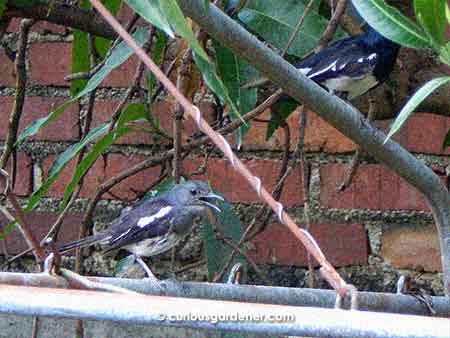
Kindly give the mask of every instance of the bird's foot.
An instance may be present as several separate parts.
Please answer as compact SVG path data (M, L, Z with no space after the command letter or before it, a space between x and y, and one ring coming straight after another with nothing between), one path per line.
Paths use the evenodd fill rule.
M150 280L155 282L159 280L158 279L153 273L148 266L142 259L141 257L137 256L135 256L136 261L141 267L143 269L147 276Z

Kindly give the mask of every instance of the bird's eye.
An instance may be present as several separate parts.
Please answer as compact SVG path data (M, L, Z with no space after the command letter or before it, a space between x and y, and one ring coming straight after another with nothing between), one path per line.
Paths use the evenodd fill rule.
M192 189L191 192L192 195L194 196L198 194L198 190L194 189Z

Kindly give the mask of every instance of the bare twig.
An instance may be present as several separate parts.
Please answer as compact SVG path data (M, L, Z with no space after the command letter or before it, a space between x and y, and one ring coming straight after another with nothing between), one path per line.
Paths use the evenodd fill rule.
M347 0L339 0L334 10L331 18L324 32L315 49L317 52L325 48L328 44L333 38L338 26L340 20L345 11L347 4Z
M294 41L303 24L306 17L308 15L312 8L315 2L315 0L310 0L306 7L305 6L304 11L298 22L291 35L286 45L281 54L282 57L284 57Z
M295 153L295 158L299 157L301 160L303 189L304 195L304 209L305 229L309 232L311 224L310 209L310 181L311 165L306 157L304 143L307 121L307 117L308 112L306 108L307 107L303 107L299 122L298 131L298 140ZM312 260L311 256L309 252L307 252L308 273L308 285L310 288L314 288L314 269ZM292 164L295 165L295 162Z
M132 81L132 85L128 88L124 96L116 107L112 115L111 124L109 130L110 133L115 126L115 125L121 114L127 102L131 99L138 89L143 75L144 74L145 66L143 62L140 60L136 69L134 77ZM154 35L156 30L152 24L150 27L150 32L148 40L145 42L143 47L146 52L148 52L152 49Z
M69 270L61 268L60 271L60 275L67 280L72 287L80 288L84 289L114 292L133 295L139 294L139 293L123 288L117 286L96 282L89 280L89 279Z
M39 321L40 323L39 317L33 317L32 331L31 338L38 338L39 328Z
M338 187L338 191L343 191L349 187L352 183L353 179L356 174L360 164L360 162L363 156L363 152L359 146L354 155L350 164L350 167L342 184ZM369 93L368 96L369 106L369 110L367 116L367 122L373 122L376 117L376 106L373 95Z
M5 195L15 211L15 217L12 218L19 224L19 229L27 242L28 246L33 249L34 254L37 262L40 263L44 260L45 254L43 249L37 240L32 231L26 220L25 216L20 205L17 200L14 193L10 190L9 177L8 173L2 169L0 169L0 177L4 180L6 188ZM6 213L2 210L8 218L12 216L8 213L10 212Z
M178 183L180 179L181 175L182 157L181 153L182 147L182 122L184 113L183 108L180 104L176 104L174 108L173 127L173 147L174 151L173 164L173 175L176 182ZM179 65L177 77L177 87L179 91L185 95L189 94L188 93L188 89L191 71L192 55L191 49L187 48L181 60L181 64Z
M19 123L23 109L25 98L25 93L27 80L26 67L26 57L28 38L29 31L34 23L34 20L25 19L21 21L20 28L20 32L18 44L18 53L15 61L16 79L16 89L15 100L9 120L5 148L0 158L0 168L5 169L11 153L14 151L14 146L17 139L17 135L19 126Z

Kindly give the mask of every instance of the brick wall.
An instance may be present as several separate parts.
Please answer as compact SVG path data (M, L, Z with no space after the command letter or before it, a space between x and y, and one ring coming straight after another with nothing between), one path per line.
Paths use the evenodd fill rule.
M350 188L338 193L337 188L342 181L356 147L353 143L313 113L310 113L306 134L306 147L312 166L310 187L312 218L311 231L331 262L338 267L345 278L354 282L362 289L391 290L399 272L415 275L428 288L441 293L439 245L430 212L422 196L399 177L369 157L365 157ZM69 96L69 85L63 78L70 73L70 37L64 28L40 22L33 27L28 61L29 81L21 128L34 119L44 116ZM14 190L20 197L26 197L42 182L56 156L79 138L79 117L85 107L84 102L72 106L58 119L22 146L18 154L18 179ZM65 221L61 242L76 238L80 221L88 198L94 194L96 187L107 179L150 156L159 145L149 133L137 132L124 137L113 147L109 156L96 162L86 177L80 198ZM267 273L267 279L272 284L303 285L306 262L306 252L284 227L274 221L248 247L250 254ZM450 125L450 118L424 113L415 114L394 139L407 149L414 153L437 173L449 187L450 151L441 150L441 142ZM273 188L280 169L283 134L279 130L269 141L265 140L266 124L254 122L239 155L254 173L259 176L267 187ZM198 178L210 181L214 188L235 204L245 223L251 219L260 203L246 183L232 169L228 162L215 153L209 161L206 172ZM105 80L97 94L98 98L94 115L94 126L109 119L115 106L133 77L136 60L132 58ZM111 219L121 204L116 199L133 200L137 191L142 191L156 180L161 168L155 167L144 171L124 181L104 196L104 202L99 205L98 215ZM74 169L74 162L64 170L59 179L50 189L43 204L27 216L37 234L42 236L56 218L55 210ZM12 109L15 80L13 64L0 49L0 112L4 122ZM300 169L295 169L289 176L281 199L290 214L303 225L303 195ZM25 248L25 241L14 230L6 239L8 253L16 254ZM170 130L170 103L162 100L154 109L163 126ZM203 164L202 152L194 153L183 162L186 174L194 172ZM297 113L289 118L293 146L297 135ZM10 25L9 43L14 47L17 36L17 21ZM6 123L0 125L0 142L4 142L7 130ZM190 121L185 121L185 135L195 130ZM384 130L388 127L390 121L380 121L376 124Z

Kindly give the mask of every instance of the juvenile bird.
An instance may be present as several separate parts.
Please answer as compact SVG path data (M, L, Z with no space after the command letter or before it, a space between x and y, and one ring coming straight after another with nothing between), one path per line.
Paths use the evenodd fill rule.
M394 67L400 46L396 43L384 37L371 27L368 26L367 32L358 36L344 38L335 42L326 48L316 54L312 54L293 65L301 72L312 80L323 86L331 92L342 96L350 100L363 94L382 83L388 78Z
M209 208L222 211L210 201L224 199L222 197L212 192L209 186L203 182L196 180L192 180L176 185L170 190L154 198L142 201L113 220L107 229L99 233L67 244L60 247L60 252L64 253L77 247L81 248L97 244L105 245L104 253L109 253L118 249L124 249L134 254L138 262L146 268L141 258L153 256L164 252L176 246L191 230L193 225L209 215Z

